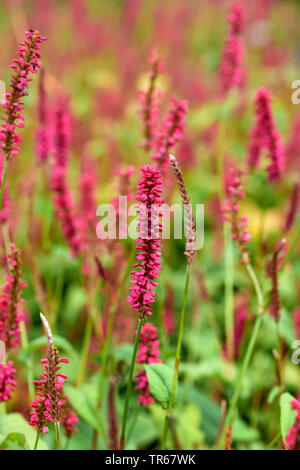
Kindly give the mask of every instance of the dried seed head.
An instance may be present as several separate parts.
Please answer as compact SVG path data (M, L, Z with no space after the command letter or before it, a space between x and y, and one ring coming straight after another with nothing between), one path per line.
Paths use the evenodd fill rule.
M194 252L195 237L195 224L191 205L190 200L185 183L183 176L182 171L174 155L169 154L169 161L172 168L176 177L184 209L185 232L186 238L186 247L185 254L187 258L189 265L192 261L195 250Z

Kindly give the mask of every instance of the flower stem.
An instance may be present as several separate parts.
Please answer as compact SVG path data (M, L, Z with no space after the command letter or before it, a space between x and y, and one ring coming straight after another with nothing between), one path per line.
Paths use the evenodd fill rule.
M219 442L218 449L222 449L225 435L225 431L231 422L237 404L239 399L242 386L243 380L245 376L254 350L255 345L262 322L264 315L264 300L263 295L260 284L254 271L250 263L246 263L246 267L254 286L258 302L258 315L256 319L250 340L248 344L246 352L239 376L235 387L235 391L230 404L226 417L224 424L222 433Z
M5 158L3 169L1 182L0 195L0 211L2 208L3 197L5 185L7 175L8 163L8 158Z
M127 419L128 415L129 403L132 389L133 375L136 360L137 352L140 336L143 321L140 314L140 316L138 321L138 325L132 358L132 359L127 388L125 400L121 431L120 442L120 450L124 450L125 446L126 430Z
M161 449L165 450L168 431L170 418L172 413L173 406L178 383L179 370L181 355L181 351L183 335L185 317L186 307L188 295L191 266L189 263L187 266L186 275L183 304L181 311L178 336L177 343L176 353L174 367L174 371L171 392L168 406L165 418L164 428L162 438L162 442Z
M57 448L58 450L62 450L61 442L60 431L60 425L58 421L55 421L55 428L57 444Z
M230 237L230 230L228 224L224 223L224 237L225 259L225 267L224 265L225 273L225 320L226 342L226 350L229 359L233 359L234 347L234 297L233 293L234 283L234 266L233 247L233 243Z
M83 344L82 348L81 357L80 361L78 374L76 382L77 387L79 387L82 383L84 378L86 367L91 340L93 328L93 322L90 314L88 317L84 334Z
M29 351L29 356L27 360L26 361L26 371L27 375L28 389L30 400L34 400L34 387L33 382L34 378L33 367L33 363L31 355ZM21 341L23 349L27 349L29 344L28 339L25 322L24 323L24 319L20 324L21 334Z
M34 449L32 450L37 450L39 439L40 434L38 431L37 434L35 442Z

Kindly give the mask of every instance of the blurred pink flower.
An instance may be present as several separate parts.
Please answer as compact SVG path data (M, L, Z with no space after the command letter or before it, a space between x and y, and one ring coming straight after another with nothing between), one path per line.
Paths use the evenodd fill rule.
M160 342L158 341L157 328L150 323L147 323L142 327L141 331L139 347L137 361L138 364L144 364L159 363L163 362L159 359L160 354L159 349ZM155 401L151 395L148 381L146 373L144 369L140 369L137 373L135 377L135 381L137 382L136 390L140 390L140 394L138 398L139 403L145 406Z
M9 360L6 364L2 363L0 363L0 402L5 402L11 399L11 394L17 386L17 381L16 383L15 378L16 370L12 367L14 362L10 361Z
M232 89L240 86L242 82L243 74L241 66L244 54L244 45L239 36L243 31L244 29L246 13L243 5L237 3L231 6L231 7L228 19L229 25L228 37L225 45L220 71L221 93L223 98Z
M255 101L256 109L256 122L251 132L247 161L250 168L256 168L259 163L259 159L261 152L264 148L268 150L268 158L270 159L270 163L267 169L270 182L274 182L280 178L285 167L285 159L283 146L281 137L279 133L276 129L271 106L271 94L266 88L258 88Z
M0 339L5 343L8 348L12 348L20 343L20 336L21 332L19 327L20 323L23 319L23 314L20 308L20 303L24 301L20 299L23 289L27 287L26 283L22 280L21 261L21 250L18 250L14 244L11 244L12 253L8 255L9 261L9 273L5 277L6 283L1 287L0 300Z

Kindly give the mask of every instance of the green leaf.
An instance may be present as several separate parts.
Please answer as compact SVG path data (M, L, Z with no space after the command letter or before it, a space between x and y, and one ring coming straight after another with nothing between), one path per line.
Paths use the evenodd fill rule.
M233 421L232 432L233 440L239 442L248 442L255 441L259 439L260 435L259 431L256 429L252 428L248 425L242 420L241 419L237 419Z
M90 391L92 387L83 385L81 388L76 388L70 385L64 385L64 389L77 413L87 422L95 429L96 429L102 434L105 432L103 424L99 413L96 408L93 404Z
M3 450L26 450L25 441L25 437L23 434L19 433L11 433L2 441L1 448Z
M268 403L271 404L272 404L275 398L280 394L282 390L280 386L276 385L271 390L268 397Z
M280 400L280 414L281 434L284 442L286 443L286 438L289 433L290 429L294 424L296 419L297 413L297 411L292 409L291 403L294 399L294 397L290 394L286 392L281 395Z
M33 450L36 438L36 432L34 428L30 426L21 414L17 413L12 413L5 415L0 418L0 448L6 448L12 445L14 443L17 447L22 441L20 435L23 436L23 444L27 450ZM48 448L47 444L40 438L38 445L38 449L43 450Z
M172 387L173 373L172 369L167 366L163 364L156 363L144 365L149 383L151 393L158 403L159 402L165 409L168 405Z

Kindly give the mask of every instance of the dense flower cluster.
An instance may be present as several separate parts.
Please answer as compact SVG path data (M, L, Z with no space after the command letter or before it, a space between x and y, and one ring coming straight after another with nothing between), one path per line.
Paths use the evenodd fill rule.
M130 281L133 283L128 300L132 305L140 314L143 319L146 314L152 315L152 304L156 295L153 289L158 283L154 280L158 278L161 267L159 260L161 256L161 239L160 235L162 228L159 222L159 208L164 201L161 197L162 189L161 175L159 170L153 166L148 165L141 167L142 176L138 183L138 189L137 200L139 201L138 208L138 231L139 237L136 243L137 257L138 263L133 266L135 270L131 272L133 279Z
M40 162L47 162L50 151L51 145L51 140L49 128L48 116L48 112L46 100L46 94L44 80L44 69L41 69L40 75L39 88L38 114L39 125L36 130L35 136L36 140L36 154Z
M141 108L140 111L140 116L143 123L143 133L144 139L143 146L147 151L153 148L157 131L159 111L158 103L161 93L155 86L159 73L161 73L163 69L163 62L158 58L155 50L151 50L150 61L151 69L149 73L150 81L149 86L147 91L140 91L139 98Z
M54 140L54 164L52 174L52 188L55 194L54 197L54 201L58 217L61 221L65 237L71 247L72 253L75 257L77 255L80 249L80 238L75 216L74 207L75 206L67 181L67 173L68 151L70 135L68 114L65 111L61 105L60 105L55 114L55 122L56 124Z
M240 36L244 29L245 19L245 10L243 6L239 4L235 4L231 8L228 20L230 25L228 35L228 37L223 54L220 72L221 86L221 93L223 97L232 89L240 86L242 81L242 70L241 65L244 53L244 45L239 36Z
M27 95L28 82L33 79L29 77L30 73L36 74L40 66L40 44L47 39L37 31L30 30L25 32L26 36L26 40L20 43L19 48L17 52L18 58L14 59L10 66L13 70L13 73L10 84L10 90L6 93L4 105L6 117L2 118L3 122L0 131L0 140L2 144L3 153L5 158L9 158L18 154L21 140L16 129L24 127L24 122L23 103L22 98Z
M237 244L242 255L242 261L247 263L249 259L249 256L247 244L250 240L251 237L248 228L248 216L239 216L240 204L240 200L245 198L245 195L242 182L243 171L236 169L231 169L230 177L226 187L227 199L223 211L225 215L223 218L224 222L230 222L232 232L231 237Z
M271 96L268 90L264 88L257 89L257 92L255 101L256 107L256 122L251 132L247 160L248 164L250 168L256 168L259 163L260 154L263 149L267 149L270 163L267 169L268 173L269 181L273 182L279 179L285 167L285 162L284 151L281 137L275 126L275 124L271 107Z
M297 414L295 423L291 428L287 437L286 436L287 448L289 450L300 450L300 397L298 397L298 399L293 400L291 403L292 409L296 410Z
M159 348L160 343L158 337L156 327L151 324L151 323L147 323L142 327L141 331L139 347L137 361L138 364L143 364L160 363L162 362L159 358L160 355ZM136 374L135 381L137 382L136 389L140 391L140 394L138 398L139 403L145 406L155 401L151 395L149 385L146 373L144 369L140 369Z
M180 101L175 98L171 98L171 107L166 117L163 122L160 130L159 130L155 144L156 151L152 158L161 170L164 170L168 162L169 153L174 149L176 145L182 138L185 125L185 120L188 104L186 100L182 100Z
M63 374L59 372L60 368L59 363L69 363L67 359L58 357L58 352L54 345L51 330L47 321L44 315L40 314L43 325L47 336L48 344L48 351L47 358L41 359L41 365L43 363L44 371L41 375L41 379L33 381L36 387L36 397L30 405L33 410L28 414L30 415L29 424L36 427L38 433L42 432L47 433L48 431L47 422L59 422L64 428L67 436L72 436L76 430L74 427L77 423L78 419L75 413L70 406L67 396L63 394L63 387L64 381L68 378Z
M13 362L9 360L6 364L2 363L0 363L0 402L4 402L9 400L12 399L11 394L17 386L17 382L15 381L15 377L16 371L13 367Z
M12 253L8 256L9 262L9 273L5 278L6 282L4 286L1 287L0 300L0 338L8 348L12 348L20 342L20 334L21 332L19 327L20 323L23 319L23 314L20 309L20 303L23 301L20 299L23 289L26 288L26 283L22 280L21 263L21 250L18 250L14 244L11 244Z

